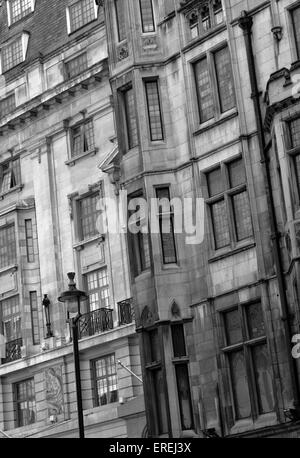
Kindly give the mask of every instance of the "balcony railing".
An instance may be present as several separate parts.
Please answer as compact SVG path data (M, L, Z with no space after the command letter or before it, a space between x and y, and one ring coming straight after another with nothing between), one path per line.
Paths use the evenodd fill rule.
M133 314L132 299L127 299L129 300L125 300L118 303L119 327L120 326L133 323Z
M6 363L21 359L22 355L21 356L22 338L21 338L6 343L6 356L4 360L4 363Z
M102 308L97 310L84 314L79 318L78 323L78 327L79 339L97 334L113 329L113 318L112 314L113 310L111 309Z

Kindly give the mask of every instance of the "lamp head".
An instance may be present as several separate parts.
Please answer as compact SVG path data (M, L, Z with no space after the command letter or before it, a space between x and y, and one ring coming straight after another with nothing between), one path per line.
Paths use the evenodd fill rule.
M80 314L80 302L85 301L89 298L88 297L84 291L81 291L76 288L76 283L74 282L75 274L74 272L71 272L67 274L69 281L69 285L68 283L69 289L65 291L64 291L58 299L58 301L67 303L67 308L68 312L72 313L76 313Z

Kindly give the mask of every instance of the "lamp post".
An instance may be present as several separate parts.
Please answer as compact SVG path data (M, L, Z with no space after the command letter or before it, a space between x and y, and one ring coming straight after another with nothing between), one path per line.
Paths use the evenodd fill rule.
M47 333L46 336L47 339L53 337L53 334L51 329L50 312L50 301L47 295L48 294L44 294L44 298L42 302L43 307L44 306L46 322Z
M66 292L65 290L58 299L58 301L67 303L67 311L71 314L76 314L75 316L71 317L69 321L70 321L72 330L73 352L74 357L75 375L76 386L77 404L78 417L79 437L84 439L84 422L83 418L82 397L81 385L80 370L79 350L78 343L78 321L81 315L80 310L80 306L81 302L87 300L88 297L84 291L81 291L76 288L76 284L74 281L75 273L72 272L67 274L69 281L69 288Z

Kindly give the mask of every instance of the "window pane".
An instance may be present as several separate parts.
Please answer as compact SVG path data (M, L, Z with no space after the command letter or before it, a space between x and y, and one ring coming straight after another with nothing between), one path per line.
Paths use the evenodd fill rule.
M172 325L171 328L173 347L174 357L179 357L186 356L186 349L185 342L184 329L182 324L177 324L179 325Z
M127 132L128 148L130 149L138 145L138 141L137 126L136 113L133 89L131 88L124 92L125 111Z
M239 343L243 341L242 330L239 312L238 309L232 311L224 313L225 329L226 331L227 345L233 345Z
M259 413L262 414L270 412L274 410L274 399L272 379L272 375L269 361L269 357L266 345L262 345L260 346L255 346L252 350L252 355L254 368L258 399L259 407Z
M72 32L83 26L88 23L95 19L95 14L94 3L93 5L94 0L81 0L69 6L70 20L71 30Z
M194 11L187 16L187 17L190 29L191 37L192 39L197 37L199 34L199 25L198 23L199 19L199 15L197 11Z
M296 44L298 58L300 58L300 7L296 8L292 11L293 24L294 28L294 32Z
M300 155L296 155L295 157L294 155L294 162L296 177L298 189L298 192L300 192Z
M34 260L34 253L33 236L32 221L30 218L29 220L25 220L25 229L26 243L27 257L27 261L29 262L33 262Z
M85 198L80 201L80 210L81 226L83 239L94 236L99 234L97 227L97 219L99 215L99 211L97 209L97 205L99 196L98 194L91 196Z
M164 387L164 383L162 371L161 369L152 371L154 392L156 408L157 415L157 419L158 433L163 434L168 432L167 409Z
M10 113L14 110L16 106L15 99L15 95L13 94L9 96L0 101L0 117L2 117Z
M71 78L76 76L83 72L83 71L87 69L88 65L87 58L87 54L85 53L76 57L69 61L65 63L66 69L66 73L68 78Z
M151 362L157 362L161 360L161 356L160 345L159 335L157 330L152 330L154 331L149 331L150 348L151 354Z
M235 410L237 419L240 419L249 417L251 413L251 409L249 393L247 378L244 355L243 351L230 353L229 358L230 368L233 392L235 404Z
M15 226L14 225L0 229L0 269L16 263L16 249L15 230Z
M14 386L15 395L16 399L17 421L17 427L26 426L32 424L36 422L36 403L35 398L34 379L31 379L18 383Z
M252 339L260 337L265 336L265 328L262 307L260 303L256 303L258 304L253 304L246 307L246 312L248 328L249 338Z
M115 0L115 6L117 23L118 39L119 42L125 39L126 37L126 28L125 15L125 11L124 0Z
M117 377L117 370L116 366L115 355L110 355L99 359L93 362L94 372L94 378L95 376L94 384L96 392L95 400L95 404L100 406L115 402L118 400Z
M235 106L235 100L233 83L232 72L229 50L228 47L222 49L215 53L215 62L219 93L220 101L221 113L225 112L229 110Z
M147 99L148 113L150 129L151 139L152 141L163 140L163 131L161 114L161 110L159 96L158 85L157 81L149 81L145 83Z
M110 304L110 293L108 275L107 269L103 267L103 269L87 274L87 287L89 298L89 307L90 311L94 311L103 308L108 308Z
M222 1L220 0L217 0L213 1L213 7L214 21L215 25L219 25L220 24L224 21L224 17L222 5Z
M218 202L211 205L211 210L213 230L214 234L215 244L215 248L218 249L228 246L230 243L230 239L228 222L227 215L225 200L222 200Z
M244 190L244 192L237 194L232 197L233 208L234 214L235 224L237 240L240 241L248 238L253 235L252 222L250 206L248 192Z
M31 312L32 326L32 330L33 344L36 345L40 343L39 326L38 308L37 297L37 292L33 291L35 292L30 292L30 302Z
M21 38L16 39L16 40L2 48L2 56L3 72L4 72L17 65L23 61L23 53L22 42Z
M183 430L189 430L193 429L193 418L191 400L189 381L188 373L188 369L186 364L182 365L177 365L175 366L177 385L178 394L180 411L181 419L181 425Z
M246 181L245 169L244 164L242 159L238 159L238 160L231 162L228 167L229 172L230 184L231 188L238 186L245 183Z
M140 0L140 6L142 22L142 29L144 33L148 32L152 32L155 30L154 23L153 13L152 4L152 0Z
M214 106L213 95L211 85L211 79L209 73L207 60L206 58L201 60L195 64L195 73L198 98L200 117L200 122L204 122L214 117Z
M207 174L207 181L209 193L209 196L212 197L224 191L224 186L221 172L221 168L218 168Z
M11 15L11 19L12 23L13 23L19 20L31 12L31 5L32 1L30 0L12 0L10 1Z
M297 118L289 123L291 140L291 144L292 148L294 148L300 146L300 118Z

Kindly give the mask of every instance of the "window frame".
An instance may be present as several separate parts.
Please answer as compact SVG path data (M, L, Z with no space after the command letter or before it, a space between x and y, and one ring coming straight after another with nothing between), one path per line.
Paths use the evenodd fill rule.
M300 117L298 113L297 114L288 118L283 121L283 127L285 148L288 160L288 163L291 174L292 188L293 199L296 207L299 208L300 206L300 175L297 177L296 163L296 159L298 155L300 159L300 141L298 146L293 146L292 134L291 129L291 122L298 120L300 124Z
M88 56L86 51L84 51L64 61L64 69L65 79L68 80L77 77L82 73L88 69ZM81 58L84 58L85 62L83 63L86 65L84 69L79 71L77 72L79 73L70 74L70 72L68 69L71 63L75 62Z
M101 309L105 309L110 310L112 309L111 305L112 299L110 284L111 284L110 280L108 267L105 265L93 270L88 272L83 275L84 279L84 283L86 288L86 292L89 298L87 304L88 309L87 313L91 313L97 310ZM96 310L91 310L90 294L91 295L96 293L98 293L99 297L99 306ZM90 284L88 279L89 275L94 275L92 274L97 274L97 287L93 289L89 289L88 285ZM106 273L106 277L107 283L101 287L99 284L99 280L98 273L103 271L107 272ZM102 305L102 301L101 294L104 290L108 291L108 305Z
M70 162L75 161L79 158L93 152L96 152L95 137L94 122L94 118L90 117L81 121L80 122L69 127L69 133L70 149L69 160ZM74 148L75 130L80 128L80 150L76 153ZM91 145L85 150L85 143L88 143L88 141L91 141ZM86 132L90 132L88 131L92 131L92 136L86 136ZM81 151L82 145L83 147ZM86 127L89 126L91 127Z
M25 235L26 245L27 263L31 263L35 262L34 243L33 224L32 219L27 217L24 221L25 227ZM27 226L29 223L31 226L29 230ZM31 239L32 244L28 243Z
M31 319L32 331L32 341L33 345L39 345L41 342L40 334L39 319L38 298L38 296L37 291L31 291L29 292L30 304ZM33 299L34 296L34 301Z
M0 101L0 118L1 118L8 115L13 112L16 108L16 101L15 92L11 92L13 93L8 94L2 99ZM11 104L8 103L9 108L6 112L5 109L3 114L3 108L1 108L3 104L9 100L13 100L13 103ZM11 107L12 105L12 109Z
M231 54L229 44L228 42L224 42L191 61L192 66L192 70L197 102L196 113L197 118L200 128L206 125L217 121L229 115L237 110L237 102L235 85ZM220 87L218 82L218 78L216 64L216 54L227 48L229 57L231 73L231 79L233 94L233 106L225 111L222 111L221 104ZM201 99L196 68L198 63L206 59L210 86L211 98L213 105L213 116L203 120L203 116L201 113Z
M174 221L174 208L170 206L170 210L168 213L162 212L159 206L157 206L157 215L159 222L159 227L160 245L162 257L162 264L165 266L178 265L178 251L177 240L175 232ZM175 260L172 262L166 262L165 250L164 248L162 228L162 220L164 216L170 216L170 227L173 240L174 256ZM171 203L172 199L170 191L171 185L155 185L154 189L155 191L155 198L158 199L157 195L157 191L163 189L168 189L169 201Z
M8 257L11 255L7 255L8 259L8 264L2 264L1 258L2 254L0 254L0 269L7 269L10 267L15 265L17 261L18 254L17 249L17 240L15 223L13 222L4 225L0 227L0 232L3 230L8 230L11 228L15 228L13 229L14 237L14 258ZM6 247L8 247L10 243L6 243Z
M6 343L10 343L15 341L18 340L22 340L22 318L20 302L20 298L19 294L14 294L14 295L4 298L3 297L0 301L0 326L1 324L0 330L2 334L6 337L7 341ZM15 322L19 321L20 322L20 326L19 335L17 336L12 336L15 338L8 340L6 333L5 321L6 322L11 322L11 321ZM4 315L3 310L3 302L8 302L12 300L16 300L18 309L16 313L12 312L6 315Z
M97 190L92 191L81 196L76 199L77 215L77 235L80 242L85 242L91 239L102 236L101 235L101 234L95 230L95 232L93 235L85 236L82 224L82 211L81 204L83 200L90 198L96 197L100 198L102 194L101 189L97 189ZM93 214L98 212L100 214L100 210L96 210Z
M259 404L259 389L257 386L257 381L255 375L255 365L252 353L253 348L264 345L269 356L270 350L267 335L266 321L264 316L262 303L261 299L254 299L245 303L239 303L223 309L218 310L218 314L222 331L221 335L220 350L221 354L224 359L224 365L227 379L229 384L231 404L233 409L234 419L234 423L245 420L250 419L254 421L260 416L269 414L275 412L276 408L276 391L272 382L272 392L274 403L273 409L269 412L261 412ZM239 352L243 352L249 397L250 414L246 417L239 417L237 413L234 385L232 378L230 359L230 355ZM251 337L249 333L247 315L247 308L257 304L260 304L264 326L264 335L257 337ZM225 314L236 310L238 311L240 330L241 328L241 341L232 344L228 343L226 332L226 327ZM273 371L271 362L269 367L271 375Z
M142 1L144 0L139 0L140 17L141 25L141 29L143 34L148 34L155 33L156 31L156 24L154 12L153 1L151 0L147 0L150 4L151 10L151 14L153 30L145 31L145 26L143 18L143 12Z
M12 0L6 0L7 12L8 23L8 27L10 27L24 19L34 12L35 8L35 1L37 0L29 0L30 2L30 10L28 13L24 14L20 13L22 14L21 17L16 20L13 20L12 7ZM20 5L23 5L22 4L22 0L18 0L20 1ZM21 7L20 9L22 10L22 6Z
M72 7L78 3L83 4L84 0L72 0L66 8L66 12L67 30L68 35L70 35L85 27L92 22L97 20L98 18L98 6L94 0L91 0L93 6L94 14L94 18L74 29L72 25L72 16L71 11ZM82 6L81 9L81 16L83 16L82 13Z
M226 20L225 14L225 10L221 2L222 7L220 11L221 11L223 16L223 20L219 24L215 23L215 16L213 12L213 0L208 0L206 3L208 4L209 12L210 27L208 29L204 30L202 23L201 16L201 6L195 6L185 14L185 20L187 27L187 37L189 41L195 40L204 37L215 30L218 27L225 26ZM198 30L198 34L196 36L192 36L191 28L190 23L190 16L194 13L198 19L195 23Z
M23 32L2 45L0 49L0 74L3 74L7 72L24 62L26 58L27 51L29 39L29 33L24 31ZM11 66L7 67L7 65L4 65L4 52L10 47L14 45L17 41L20 41L21 53L21 60L14 63L13 60Z
M245 162L242 155L232 156L230 159L214 165L214 166L209 169L202 172L203 180L205 183L205 200L206 206L209 216L208 221L212 251L216 253L232 250L253 241L254 235L253 212L252 212L250 195L248 190L248 186ZM245 191L247 194L252 227L252 234L249 236L239 240L237 231L233 200L234 196L244 193ZM212 206L224 199L228 225L229 242L226 246L217 247L215 236L215 230L213 222ZM229 171L230 165L239 160L241 160L243 164L245 173L245 182L232 187L230 182ZM210 196L208 177L210 173L220 169L223 187L222 191L212 196Z
M21 165L20 156L12 157L0 163L0 195L4 195L14 191L22 186L21 171ZM9 187L6 189L2 189L5 183L3 178L8 174L10 174L10 183L11 183L13 179L15 183L12 187L9 183ZM16 164L14 167L14 163Z
M127 23L126 10L126 5L124 4L125 0L115 0L113 1L114 5L114 14L115 26L117 42L118 44L122 43L127 40L126 27ZM123 3L123 9L124 7L123 13L125 21L125 30L120 29L120 21L118 7L117 8L118 1L124 2ZM124 32L124 37L122 34L122 37L120 31Z
M139 133L138 114L137 109L135 93L133 84L130 83L125 86L119 89L118 88L118 93L120 101L121 109L121 121L123 125L123 135L125 147L124 154L126 154L132 150L139 146L140 142ZM136 138L133 144L131 138L133 137L134 127L132 127L131 122L127 121L132 119L129 115L129 105L127 97L128 92L132 90L133 104L133 113L134 117L132 117L136 127Z
M164 127L162 107L160 86L158 77L154 78L144 78L143 80L144 84L144 88L146 100L147 113L148 125L149 135L149 139L151 143L164 142L165 140L165 131ZM149 94L147 89L147 85L149 84L153 84L154 82L156 87L156 92L158 100L159 117L160 123L161 138L153 138L153 128L151 120L150 109L151 107L149 101Z
M298 43L296 30L297 28L294 18L294 11L298 10L299 8L299 14L300 12L300 4L298 1L297 3L288 8L289 18L290 28L291 32L291 36L295 49L294 61L295 60L300 60L300 31L299 34L299 41Z
M31 377L14 383L13 386L13 393L15 410L16 414L16 418L15 421L16 427L21 427L28 426L37 422L37 405L35 393L35 382L34 377ZM28 399L28 390L27 385L26 386L26 399L22 401L18 399L17 392L18 387L20 384L28 384L26 383L31 382L33 383L33 388L34 398L33 396L34 408L35 420L34 422L30 422L26 424L21 424L20 420L19 404L22 402L26 402L27 406L27 411L31 409L28 408L28 404L30 401L30 399Z
M110 354L101 356L95 359L91 360L92 385L93 391L93 403L94 407L101 407L118 402L119 398L118 375L117 362L115 352ZM106 403L101 405L99 401L97 382L99 380L105 379L107 383L107 387L109 387L108 380L110 375L114 375L116 378L116 384L117 388L116 393L117 398L115 401ZM96 363L101 360L105 360L105 370L106 374L102 377L97 377L96 370ZM108 367L107 362L108 358L111 358L112 356L114 357L115 369L115 373L109 373L107 370ZM106 394L111 393L109 390Z

